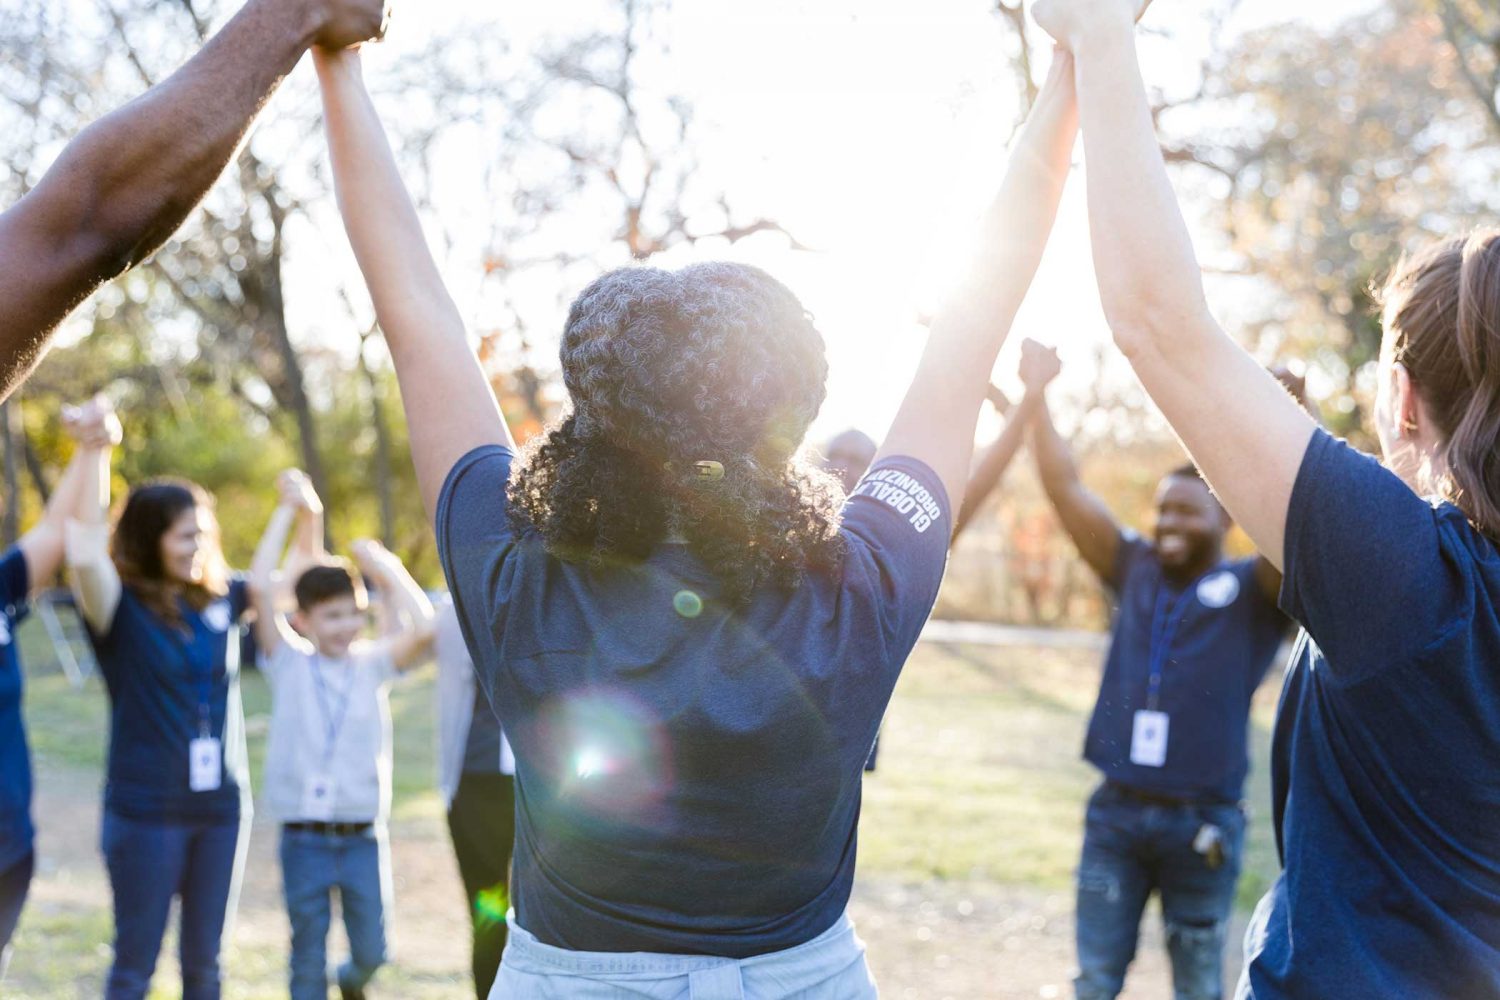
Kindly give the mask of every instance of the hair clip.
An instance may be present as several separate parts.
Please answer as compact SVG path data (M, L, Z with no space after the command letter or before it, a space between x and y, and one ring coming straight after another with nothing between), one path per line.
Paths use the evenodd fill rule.
M724 479L725 472L723 464L717 461L705 460L692 463L693 477L700 482L714 482ZM676 470L673 463L669 461L664 466L668 472L676 473Z

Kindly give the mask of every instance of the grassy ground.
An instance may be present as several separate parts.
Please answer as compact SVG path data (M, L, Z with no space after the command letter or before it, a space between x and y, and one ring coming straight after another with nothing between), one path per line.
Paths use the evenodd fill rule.
M926 645L919 647L898 690L882 739L879 771L868 778L860 841L860 871L853 910L886 997L1067 997L1071 964L1071 875L1079 847L1082 803L1094 779L1077 757L1097 681L1099 654L1093 650ZM58 674L42 672L28 677L27 714L38 771L39 874L19 932L4 996L53 1000L96 997L109 960L110 897L97 850L99 772L107 727L106 698L97 680L75 693ZM433 779L431 677L420 675L398 686L392 697L397 744L392 844L397 894L393 963L378 978L379 997L461 997L467 982L466 917ZM229 1000L284 996L287 924L280 903L273 829L257 823L233 945L226 955ZM1257 704L1251 801L1258 806L1239 900L1246 907L1262 892L1275 866L1266 814L1265 741L1275 692L1266 690ZM1160 997L1167 993L1158 931L1148 926L1140 960L1127 987L1127 997ZM260 677L251 674L244 685L255 774L263 752L268 694ZM167 942L152 997L179 996L173 944ZM39 640L29 625L21 637L28 647Z

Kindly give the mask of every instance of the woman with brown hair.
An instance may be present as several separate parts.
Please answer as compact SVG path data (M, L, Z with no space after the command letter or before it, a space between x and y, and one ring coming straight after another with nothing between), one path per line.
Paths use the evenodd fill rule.
M108 524L110 451L101 450L77 521L70 523L67 556L74 593L111 698L111 722L101 843L114 895L115 955L104 990L108 1000L134 1000L146 996L174 896L181 898L180 951L184 1000L210 1000L220 995L220 941L242 866L250 809L244 725L239 688L239 622L249 604L245 581L230 577L223 558L212 500L199 485L179 480L155 480L133 487L111 535ZM76 418L82 422L114 419L96 406Z
M1087 160L1108 167L1088 171L1090 224L1103 303L1117 342L1233 517L1284 575L1280 604L1306 628L1286 680L1273 748L1274 815L1284 868L1253 920L1240 994L1252 998L1500 997L1500 454L1500 233L1485 232L1441 242L1398 264L1386 287L1374 417L1384 465L1322 432L1280 384L1220 329L1209 312L1194 252L1165 170L1136 56L1132 25L1139 0L1040 0L1034 11L1041 25L1074 53Z

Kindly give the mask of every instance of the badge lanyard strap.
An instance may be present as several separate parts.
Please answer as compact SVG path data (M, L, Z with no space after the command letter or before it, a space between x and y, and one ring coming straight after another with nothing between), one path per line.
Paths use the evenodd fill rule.
M333 708L331 692L325 681L322 670L323 660L320 654L314 653L313 674L317 699L321 716L324 724L325 738L323 760L325 771L332 758L338 736L343 726L351 699L354 676L352 667L340 693L337 712Z
M1195 591L1196 581L1185 589L1169 607L1164 600L1168 595L1166 589L1159 584L1156 595L1153 619L1152 640L1150 650L1150 673L1148 681L1147 708L1151 711L1158 711L1165 664L1172 641Z
M186 665L198 695L198 737L204 739L211 738L212 732L211 719L211 705L214 667L211 654L203 670L199 670L197 661L189 644L174 626L167 624L166 629L171 642L176 646Z

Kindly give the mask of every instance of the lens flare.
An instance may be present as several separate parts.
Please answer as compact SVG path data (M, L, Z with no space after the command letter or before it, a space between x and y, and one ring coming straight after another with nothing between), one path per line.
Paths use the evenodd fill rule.
M673 599L674 610L682 617L690 619L698 617L703 609L703 602L700 596L692 590L685 589L677 592Z
M504 884L499 884L482 890L476 895L473 918L477 927L492 927L506 922L509 905L508 893Z

